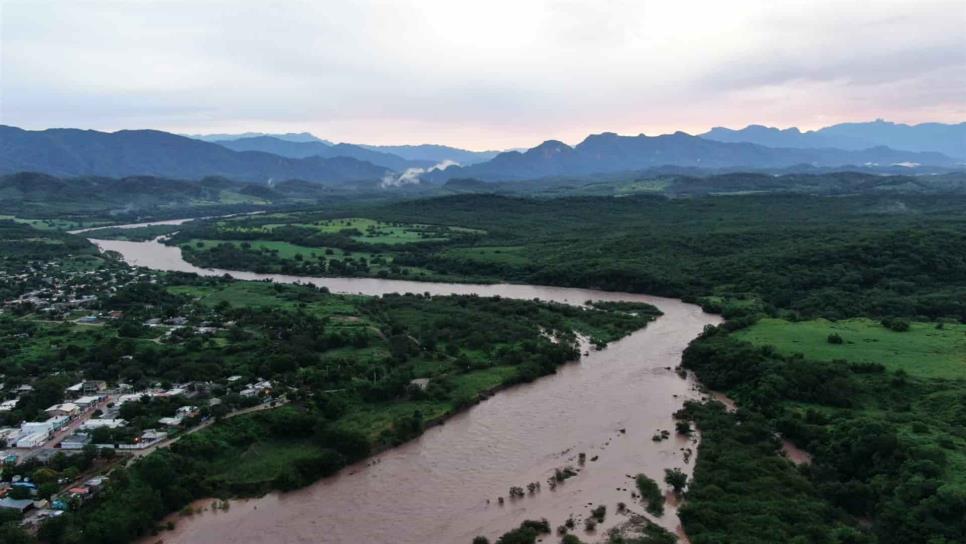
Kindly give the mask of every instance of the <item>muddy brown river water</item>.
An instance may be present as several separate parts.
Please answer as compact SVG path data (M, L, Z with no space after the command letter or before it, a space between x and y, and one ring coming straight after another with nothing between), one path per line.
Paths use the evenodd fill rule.
M183 260L179 249L156 242L93 241L103 250L118 251L130 265L211 275L230 274L237 279L308 283L328 287L332 292L372 295L391 293L470 294L580 304L587 300L642 301L657 305L665 314L648 326L533 383L510 388L426 431L421 437L355 465L303 489L287 493L272 493L257 499L232 501L227 511L209 509L190 517L173 516L177 528L144 541L178 544L272 544L305 543L348 544L469 544L474 536L496 537L527 519L547 518L555 528L572 515L579 523L595 505L607 505L607 521L591 534L578 525L577 536L588 542L604 539L604 530L628 518L615 512L618 501L626 503L632 512L643 513L642 505L631 497L634 475L642 472L661 483L665 468L678 467L690 474L694 456L686 463L686 450L696 450L696 440L673 435L673 413L688 399L700 397L695 380L675 374L683 349L707 325L720 323L720 318L679 300L635 294L515 284L482 285L416 282L358 278L314 278L197 268ZM580 452L588 458L579 475L550 490L547 481L557 467L577 466ZM509 487L542 481L542 491L499 505L496 498L507 495ZM675 506L668 506L663 516L651 519L670 530L680 532ZM658 442L652 440L655 431L669 429L673 438Z

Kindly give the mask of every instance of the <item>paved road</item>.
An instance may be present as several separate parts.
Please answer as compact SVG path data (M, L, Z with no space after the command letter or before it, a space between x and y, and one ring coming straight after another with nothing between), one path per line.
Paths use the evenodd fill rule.
M85 422L92 417L93 413L99 409L103 411L113 398L108 396L99 403L91 406L85 411L76 416L63 428L56 432L41 447L27 449L25 448L9 448L8 451L18 455L18 464L37 456L44 449L54 448L58 444L65 438L73 433Z

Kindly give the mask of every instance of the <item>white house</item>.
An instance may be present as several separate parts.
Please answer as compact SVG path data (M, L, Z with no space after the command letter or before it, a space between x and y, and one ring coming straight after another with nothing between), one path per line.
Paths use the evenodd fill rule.
M90 419L81 424L80 429L85 430L91 430L101 428L105 428L114 429L126 426L127 422L123 419Z
M194 406L182 406L177 409L177 416L184 418L194 417L194 416L198 415L199 411L198 407Z
M16 447L21 448L35 448L40 446L49 438L49 433L45 432L37 432L25 435L24 435L16 441Z
M86 409L94 405L100 401L101 397L92 395L88 396L84 396L77 399L72 403L76 404L82 410Z

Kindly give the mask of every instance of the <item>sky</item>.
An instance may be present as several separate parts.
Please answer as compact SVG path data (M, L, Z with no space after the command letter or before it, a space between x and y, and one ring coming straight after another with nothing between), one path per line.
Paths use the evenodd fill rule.
M0 0L0 123L28 128L72 127L108 130L151 128L181 133L308 131L328 140L369 144L440 143L480 150L531 147L551 138L575 144L589 134L609 131L623 134L700 133L716 125L737 128L750 124L813 129L839 122L884 119L904 123L966 121L966 0L864 1L513 0L274 1L260 0Z

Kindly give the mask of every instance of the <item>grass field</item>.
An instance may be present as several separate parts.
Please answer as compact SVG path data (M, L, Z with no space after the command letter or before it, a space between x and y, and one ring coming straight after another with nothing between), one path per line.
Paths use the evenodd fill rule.
M620 195L626 195L640 193L659 193L666 189L671 183L671 179L649 179L645 180L639 180L621 185L615 188L615 194Z
M263 282L250 282L236 281L214 287L204 286L174 286L167 288L172 293L190 296L204 304L213 306L225 301L236 308L255 307L276 307L286 309L294 309L303 304L314 313L321 316L357 316L358 312L351 295L325 295L309 287L289 287L281 292L277 291L274 284Z
M276 440L255 442L235 455L227 456L212 465L212 475L223 477L227 482L234 484L249 484L267 482L271 482L285 469L299 459L311 457L318 452L318 446L308 442Z
M884 327L878 322L867 319L853 319L834 322L822 319L799 322L791 322L779 319L765 318L749 328L735 332L737 338L759 345L772 345L784 354L802 353L806 358L829 361L841 359L851 362L878 362L891 370L902 369L911 375L928 378L966 378L966 325L945 323L942 329L937 329L936 323L914 322L908 332L895 332ZM827 337L834 332L843 338L843 344L830 344Z
M256 226L234 225L235 221L222 221L218 223L219 230L254 233L270 232L276 229L289 226L314 229L321 233L334 234L346 231L353 231L352 239L364 243L393 245L423 242L435 242L449 240L453 234L480 232L460 227L446 227L408 223L389 223L366 218L345 218L341 219L329 219L308 223L303 222L281 223L268 223ZM287 217L282 214L260 217L260 221L266 217L283 219Z
M385 431L392 429L394 421L400 418L410 416L417 411L421 414L424 421L432 420L443 417L453 411L453 406L449 402L426 400L422 401L404 401L380 403L364 403L354 404L346 415L337 420L335 425L342 429L362 433L374 442Z
M0 215L0 220L12 220L19 223L26 224L38 230L70 230L105 225L111 224L106 221L76 221L60 219L31 219L21 218L11 215Z
M286 242L259 240L255 240L243 242L238 241L204 240L192 239L188 244L182 244L183 249L186 245L197 250L205 250L224 243L229 243L239 247L244 243L250 244L251 248L255 250L273 252L278 258L288 260L295 260L297 254L306 259L316 260L320 257L330 257L344 258L345 256L371 258L372 254L363 252L349 252L334 248L302 246ZM330 250L332 254L326 256L326 250Z
M377 275L381 272L389 272L393 264L393 256L392 252L368 251L351 251L333 247L309 247L286 242L266 240L234 241L230 240L192 239L188 242L180 244L180 248L200 252L212 249L221 244L231 244L240 249L245 243L249 246L248 250L267 254L279 264L293 264L301 258L302 262L310 264L326 261L351 259L357 261L366 260L369 264L369 275ZM446 280L446 278L426 268L407 266L398 267L412 278ZM379 262L378 257L383 258Z

